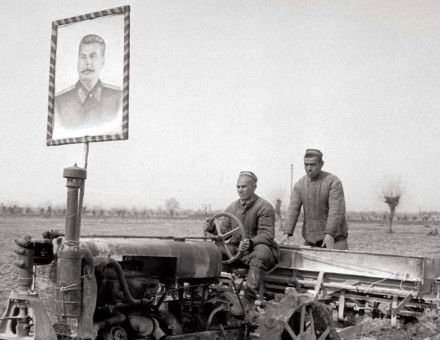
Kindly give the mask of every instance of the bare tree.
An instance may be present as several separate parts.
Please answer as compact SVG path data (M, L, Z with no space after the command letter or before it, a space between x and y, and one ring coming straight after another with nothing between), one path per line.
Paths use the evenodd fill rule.
M132 207L131 209L131 213L134 218L137 219L139 218L139 211L136 207Z
M395 214L396 209L400 202L400 200L403 194L403 186L400 179L392 178L394 179L387 180L384 184L380 193L382 200L388 205L390 212L388 218L388 232L391 233L393 232L392 227L393 221Z
M279 221L279 230L283 230L282 209L282 204L286 195L286 194L285 190L283 190L281 185L277 185L277 189L273 189L269 194L268 197L272 198L275 202L275 208L276 220ZM289 192L290 194L290 189Z
M171 218L174 218L176 213L178 210L180 206L179 202L174 198L170 198L165 201L165 207L169 214Z
M145 220L147 216L148 212L147 208L143 208L141 211L141 215L143 220Z
M199 212L201 214L205 217L206 217L211 214L212 211L211 206L210 204L202 204L201 208Z

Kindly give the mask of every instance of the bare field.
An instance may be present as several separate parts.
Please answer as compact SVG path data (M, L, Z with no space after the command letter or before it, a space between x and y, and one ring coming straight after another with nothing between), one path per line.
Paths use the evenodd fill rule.
M440 235L434 236L426 236L431 229L420 225L396 225L392 234L387 233L387 228L376 224L357 224L351 223L349 229L349 246L351 250L357 250L382 253L434 257L440 257ZM202 227L203 220L173 219L121 219L117 218L99 219L88 218L83 221L81 235L93 234L118 235L169 236L202 236ZM41 238L42 232L54 229L64 231L64 218L1 217L0 222L0 229L1 235L0 244L1 248L0 255L0 301L5 301L9 295L9 291L14 288L16 281L15 269L13 263L15 259L14 246L14 239L21 238L25 235L30 235L34 238ZM300 234L300 228L297 229L293 239L298 244L303 243ZM277 231L277 239L281 239L281 232Z

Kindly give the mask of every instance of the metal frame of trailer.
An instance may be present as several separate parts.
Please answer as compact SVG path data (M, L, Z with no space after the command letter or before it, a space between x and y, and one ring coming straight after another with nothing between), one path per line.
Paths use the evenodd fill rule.
M281 258L279 263L273 271L267 273L265 280L265 285L268 295L285 292L289 289L305 290L314 296L316 300L331 304L335 307L334 319L342 321L346 318L346 312L349 308L355 311L363 310L368 315L375 309L379 308L382 313L390 317L392 325L396 327L398 317L416 317L421 315L426 308L437 308L440 297L439 285L440 269L440 259L411 256L404 256L356 251L336 250L330 250L318 248L291 246L281 246Z

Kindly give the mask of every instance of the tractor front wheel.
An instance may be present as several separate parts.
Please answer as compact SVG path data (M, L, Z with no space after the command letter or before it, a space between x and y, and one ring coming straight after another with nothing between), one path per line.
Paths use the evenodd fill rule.
M128 335L126 331L123 327L119 326L111 326L104 330L101 336L101 340L128 340Z

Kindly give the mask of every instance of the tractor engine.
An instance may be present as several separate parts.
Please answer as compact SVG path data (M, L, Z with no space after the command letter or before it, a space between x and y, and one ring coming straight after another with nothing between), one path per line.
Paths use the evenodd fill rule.
M229 322L228 309L231 303L218 283L221 271L221 252L216 244L209 242L198 242L169 237L93 236L80 237L81 215L81 193L86 177L86 171L76 166L64 169L64 176L67 180L67 201L65 233L48 232L43 235L43 240L34 240L29 236L17 241L18 267L18 288L11 293L6 310L0 320L0 339L56 340L63 339L90 340L96 339L107 340L150 339L179 339L180 335L221 330L222 335L229 331L224 329L232 328L229 338L235 338L234 327L240 335L242 322ZM50 302L53 306L45 306L35 290L35 266L50 265L53 287Z
M174 238L97 236L81 238L77 253L71 251L67 253L63 249L67 242L63 236L47 234L44 240L33 240L29 237L17 242L18 252L22 258L18 264L32 264L21 271L20 283L26 281L30 285L13 292L3 321L0 325L0 339L19 339L52 340L59 339L104 340L177 339L197 333L206 332L214 334L228 332L232 338L241 338L244 322L230 313L231 306L238 301L238 296L231 293L230 285L220 282L222 263L221 251L216 244L209 242L200 242ZM45 297L40 301L36 292L29 290L33 276L31 268L37 265L43 269L36 272L52 279L52 297ZM79 266L80 275L76 285L65 282L65 271L76 272L74 266L62 265L65 260L76 262ZM37 277L37 284L42 279Z
M212 299L218 295L209 288L217 283L221 269L221 253L216 245L208 242L192 242L181 239L131 238L101 237L81 239L81 249L88 249L83 253L90 253L94 266L94 274L96 282L96 303L93 319L98 339L140 339L145 338L158 339L166 335L180 335L184 333L198 332L214 326L212 317L208 320L212 311L220 306L228 305L227 300Z

